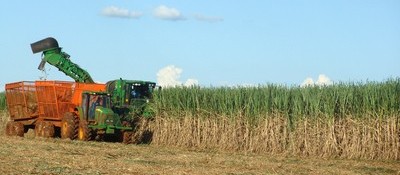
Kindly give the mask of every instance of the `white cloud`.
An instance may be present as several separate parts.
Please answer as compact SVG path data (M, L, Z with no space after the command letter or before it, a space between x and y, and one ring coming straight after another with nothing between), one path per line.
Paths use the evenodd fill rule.
M313 86L314 84L314 82L312 78L309 77L305 79L301 85L303 87L309 86Z
M190 78L187 80L186 81L184 85L184 86L188 87L197 86L199 84L198 81L198 80Z
M154 12L154 16L160 19L165 20L177 21L180 20L185 20L185 18L177 9L169 7L162 5L161 5L156 8L155 8Z
M159 70L157 74L157 84L164 88L168 87L185 86L189 87L192 86L198 85L198 80L191 78L187 80L186 81L184 84L179 80L182 72L184 71L180 68L176 67L173 65L169 65Z
M177 21L182 20L186 20L186 18L178 9L171 7L166 6L164 5L160 5L153 10L153 15L157 18L162 20ZM132 11L124 8L113 6L109 6L104 8L101 12L102 15L107 17L122 18L126 18L137 19L143 16L144 15L142 12L138 11ZM222 22L224 19L221 17L215 16L211 16L200 14L193 14L192 19L203 22L207 22L211 23Z
M320 74L316 83L317 85L322 86L328 85L332 85L333 83L330 79L330 78L323 74Z
M179 80L180 76L182 72L182 69L178 68L173 65L169 65L169 66L163 68L158 71L157 76L158 85L162 86L163 87L172 87L176 86L181 85L181 82Z
M222 22L224 19L222 17L212 16L206 16L199 14L195 14L194 17L196 20L201 21L214 23L215 22Z
M103 9L101 14L105 16L111 17L124 18L131 18L135 19L140 18L143 14L140 12L135 11L131 11L126 9L113 6L110 6Z
M319 86L323 86L332 85L333 83L330 79L330 78L323 74L320 74L318 77L317 81L313 82L315 81L310 77L306 78L301 85L301 87L312 86L316 85Z

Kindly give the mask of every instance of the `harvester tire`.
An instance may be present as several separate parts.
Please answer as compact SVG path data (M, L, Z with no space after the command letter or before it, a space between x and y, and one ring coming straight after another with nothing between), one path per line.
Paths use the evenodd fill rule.
M72 140L76 138L77 137L77 133L78 127L76 121L79 121L78 117L73 114L75 113L67 112L63 118L61 122L61 138L64 139L70 139Z
M54 137L55 133L55 126L50 122L44 122L42 128L42 137L49 138Z
M18 122L14 122L13 126L14 130L16 136L23 137L24 135L24 125L22 123Z
M39 121L35 123L35 130L34 128L35 133L35 137L43 137L43 131L42 133L43 129L43 121Z
M130 131L123 131L122 134L122 141L124 144L128 144L132 143L132 137L133 133Z
M92 133L91 130L88 126L88 122L86 120L82 120L79 122L78 135L78 139L82 141L87 141L91 140L92 137L91 134Z

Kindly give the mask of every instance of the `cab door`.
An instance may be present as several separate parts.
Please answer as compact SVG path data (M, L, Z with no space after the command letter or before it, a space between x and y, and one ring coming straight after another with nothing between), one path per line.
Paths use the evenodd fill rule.
M82 96L82 112L83 116L81 117L85 120L88 120L89 106L90 99L90 95L86 93L83 93Z
M82 95L82 107L83 119L89 121L94 121L95 119L95 114L96 106L99 106L99 104L101 100L98 95L88 94L90 93L85 93L83 94Z

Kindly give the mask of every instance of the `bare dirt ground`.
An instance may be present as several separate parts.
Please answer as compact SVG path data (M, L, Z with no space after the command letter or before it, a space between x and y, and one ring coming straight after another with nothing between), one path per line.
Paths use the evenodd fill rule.
M400 161L347 160L291 157L279 156L246 154L212 151L198 151L179 148L163 147L151 145L126 145L119 143L95 142L86 142L55 139L34 138L32 135L27 134L25 138L15 137L8 137L3 134L0 137L0 170L1 174L372 174L400 174Z

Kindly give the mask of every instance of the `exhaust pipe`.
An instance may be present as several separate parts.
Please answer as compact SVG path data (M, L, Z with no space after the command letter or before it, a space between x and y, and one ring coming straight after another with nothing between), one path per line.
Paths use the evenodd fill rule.
M45 51L51 49L59 48L59 46L57 40L51 37L49 37L44 39L31 44L31 47L32 51L34 54L40 52Z

